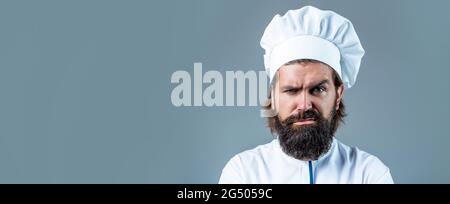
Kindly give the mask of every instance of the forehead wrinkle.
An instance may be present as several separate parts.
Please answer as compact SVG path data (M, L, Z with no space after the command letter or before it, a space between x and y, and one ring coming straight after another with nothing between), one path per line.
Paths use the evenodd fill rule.
M330 81L329 77L326 76L318 78L309 80L305 80L302 82L299 78L289 79L285 82L287 83L283 83L282 86L283 87L302 88L309 88L317 86L321 84L325 84L330 83Z
M324 80L332 81L329 75L328 70L333 69L329 67L325 70L317 67L316 68L317 64L299 64L304 68L300 71L287 71L287 69L294 68L299 68L294 65L290 65L283 67L279 69L279 85L286 86L298 88L302 88L304 87L309 88L317 85Z

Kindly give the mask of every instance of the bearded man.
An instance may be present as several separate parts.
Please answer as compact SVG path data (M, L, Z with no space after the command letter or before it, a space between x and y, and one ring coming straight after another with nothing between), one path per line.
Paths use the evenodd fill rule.
M261 46L265 49L264 62L271 84L271 90L267 104L264 108L268 113L268 125L272 133L278 136L272 142L238 154L228 162L222 172L219 183L303 183L307 184L330 183L393 183L389 168L384 165L378 158L355 147L347 146L334 137L337 130L346 114L343 99L344 90L353 86L356 80L364 50L356 33L350 21L334 12L321 10L311 6L306 6L300 9L288 11L284 16L276 15L266 29L261 40Z

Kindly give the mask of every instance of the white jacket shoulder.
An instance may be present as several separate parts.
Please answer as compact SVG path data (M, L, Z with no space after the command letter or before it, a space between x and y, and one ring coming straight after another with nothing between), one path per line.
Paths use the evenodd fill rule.
M335 149L340 157L341 162L345 165L344 163L351 164L352 168L355 172L359 172L361 179L361 183L371 184L382 183L390 184L393 183L389 168L377 157L366 152L356 147L351 147L344 144L337 140L336 141L337 148Z
M245 170L250 166L257 166L265 161L271 154L273 151L275 139L271 142L263 145L260 145L254 148L240 153L231 158L225 166L220 177L219 184L238 184L247 183L245 175Z

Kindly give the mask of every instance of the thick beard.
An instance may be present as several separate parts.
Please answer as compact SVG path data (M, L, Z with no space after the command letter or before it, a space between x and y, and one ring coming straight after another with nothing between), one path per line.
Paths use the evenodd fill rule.
M334 132L332 127L336 122L336 112L334 109L330 115L330 119L326 119L319 113L312 110L307 110L301 115L291 116L281 122L278 116L275 117L275 129L279 136L279 141L283 151L287 154L297 159L306 161L309 160L316 160L330 149L333 139ZM306 119L308 118L312 118L316 121L312 124L304 125L297 127L292 124L302 119Z

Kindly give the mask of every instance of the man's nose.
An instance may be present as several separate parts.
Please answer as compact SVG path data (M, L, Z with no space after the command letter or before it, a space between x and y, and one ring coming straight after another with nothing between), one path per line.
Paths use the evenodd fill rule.
M302 91L296 98L297 104L297 108L296 108L298 112L303 112L312 108L312 105L311 98L308 92L304 91Z

